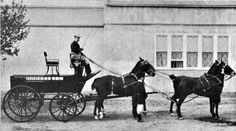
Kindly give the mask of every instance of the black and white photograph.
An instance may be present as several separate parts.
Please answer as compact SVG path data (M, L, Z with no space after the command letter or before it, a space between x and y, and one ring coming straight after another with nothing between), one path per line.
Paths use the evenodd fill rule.
M1 49L0 72L0 131L236 131L236 125L236 0L230 0L0 0L1 15L0 28Z

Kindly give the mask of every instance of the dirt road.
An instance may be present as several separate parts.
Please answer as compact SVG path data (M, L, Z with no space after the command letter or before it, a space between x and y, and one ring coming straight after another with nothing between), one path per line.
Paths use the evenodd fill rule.
M1 119L2 123L0 127L1 131L196 131L231 131L236 130L236 97L223 97L219 109L219 114L221 117L221 119L215 119L211 118L209 111L209 103L207 98L200 97L193 100L187 103L183 104L182 109L182 113L185 119L183 120L178 120L176 116L172 117L169 113L169 101L165 99L158 94L153 94L148 96L147 103L147 107L149 112L146 117L144 117L145 122L140 123L133 119L131 112L131 98L121 98L105 100L105 107L107 116L102 120L95 120L92 113L93 109L94 102L88 102L85 111L81 115L66 123L60 122L53 119L48 110L48 104L46 104L41 108L40 112L36 118L29 122L23 123L18 123L14 122L9 119L2 113Z

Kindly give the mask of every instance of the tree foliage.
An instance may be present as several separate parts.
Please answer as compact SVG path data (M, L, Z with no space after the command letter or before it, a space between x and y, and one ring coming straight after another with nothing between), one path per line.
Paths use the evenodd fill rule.
M20 42L20 41L25 39L28 36L30 29L27 25L27 24L29 21L30 20L26 20L25 15L26 17L27 10L25 5L23 5L22 1L17 3L13 1L11 6L7 5L1 7L1 52L2 60L6 60L6 56L16 56L20 50L19 48Z

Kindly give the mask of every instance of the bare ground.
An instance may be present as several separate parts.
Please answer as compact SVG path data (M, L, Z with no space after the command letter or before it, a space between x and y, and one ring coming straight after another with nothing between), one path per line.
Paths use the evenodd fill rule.
M222 97L221 103L219 107L219 111L220 119L215 119L211 118L209 111L209 100L203 97L199 97L189 102L182 105L182 113L185 119L183 120L178 120L176 116L170 116L169 109L169 101L165 99L159 94L153 94L148 96L147 103L147 107L149 112L146 117L143 117L145 122L140 123L133 119L131 112L131 99L130 97L111 99L105 100L105 107L107 116L102 120L95 120L92 113L93 109L94 101L88 102L86 106L85 111L79 116L66 123L56 121L50 114L48 110L48 105L46 102L40 111L40 112L36 118L29 122L23 123L17 123L12 121L6 117L4 113L2 113L1 118L1 123L0 130L3 131L155 131L196 131L231 131L236 130L236 97L234 96L228 97L227 95Z

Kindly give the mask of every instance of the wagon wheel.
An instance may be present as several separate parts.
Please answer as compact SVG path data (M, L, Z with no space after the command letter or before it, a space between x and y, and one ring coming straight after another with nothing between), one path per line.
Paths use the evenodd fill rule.
M86 101L84 96L80 93L75 93L71 95L75 100L77 105L77 109L76 116L80 115L84 110L86 106Z
M6 94L3 99L3 110L7 117L8 117L12 120L18 122L26 122L36 117L40 109L41 105L41 99L38 93L33 89L28 86L20 85L22 86L16 86L6 93Z
M77 109L77 105L75 100L72 96L65 94L57 94L57 95L53 97L51 101L50 100L49 109L51 114L56 120L66 122L68 121L76 115Z

